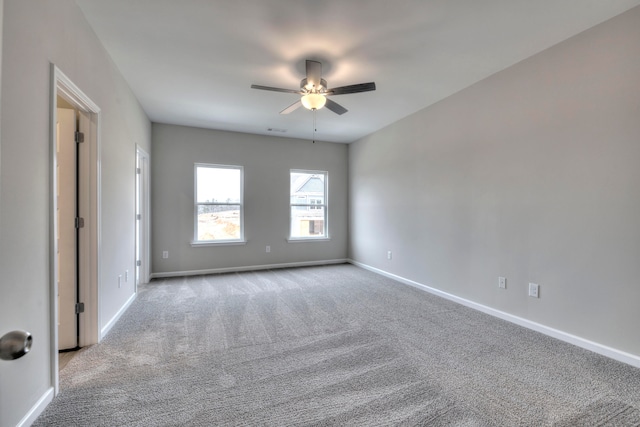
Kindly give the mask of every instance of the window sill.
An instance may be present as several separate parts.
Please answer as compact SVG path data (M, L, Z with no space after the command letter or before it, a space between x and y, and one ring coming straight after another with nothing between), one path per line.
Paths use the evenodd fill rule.
M221 246L229 246L242 245L246 245L247 241L245 240L232 241L226 240L228 241L191 241L191 247L200 247Z
M330 237L326 237L312 238L302 237L304 238L287 238L287 242L291 243L304 242L316 242L321 241L319 242L327 241L331 241Z

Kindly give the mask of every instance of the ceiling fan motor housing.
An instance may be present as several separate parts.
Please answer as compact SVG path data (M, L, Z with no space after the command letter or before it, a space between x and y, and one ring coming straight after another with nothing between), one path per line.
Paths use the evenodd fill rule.
M318 86L314 86L314 84L309 82L307 78L303 78L300 83L300 89L306 93L321 93L326 91L327 87L327 83L325 79L320 79L320 83Z

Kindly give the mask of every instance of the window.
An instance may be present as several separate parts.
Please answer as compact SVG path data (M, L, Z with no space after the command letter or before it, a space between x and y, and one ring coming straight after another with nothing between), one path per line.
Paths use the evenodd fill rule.
M310 210L317 209L321 209L321 206L323 203L321 198L309 198L309 204L310 204L309 208ZM319 206L314 206L314 205L318 205Z
M290 170L290 239L295 240L318 239L324 239L328 238L327 219L327 191L328 173L319 171Z
M243 217L243 168L239 166L211 165L206 164L195 164L195 233L194 243L223 243L244 242Z

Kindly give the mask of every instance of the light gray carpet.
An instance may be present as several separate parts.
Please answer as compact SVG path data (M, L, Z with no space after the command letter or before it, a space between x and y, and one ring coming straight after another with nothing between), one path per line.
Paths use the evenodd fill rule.
M494 318L350 265L338 265L158 280L141 287L137 299L101 344L82 350L60 374L61 392L36 422L35 426L170 426L253 425L266 426L310 425L537 426L640 426L640 370Z

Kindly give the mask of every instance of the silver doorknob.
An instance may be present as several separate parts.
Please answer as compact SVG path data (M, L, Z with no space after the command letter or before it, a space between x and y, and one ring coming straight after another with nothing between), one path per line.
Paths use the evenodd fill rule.
M25 331L12 331L7 333L0 338L0 359L7 360L12 360L20 358L30 351L33 339L30 333Z

